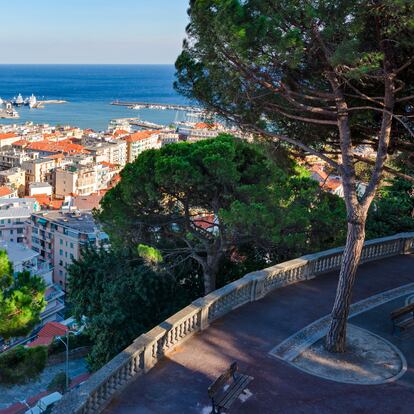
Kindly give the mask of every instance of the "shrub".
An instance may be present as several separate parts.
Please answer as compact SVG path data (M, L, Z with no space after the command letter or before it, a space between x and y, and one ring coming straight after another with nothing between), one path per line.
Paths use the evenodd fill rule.
M22 384L36 377L44 370L47 360L47 348L43 346L40 346L32 348L26 348L22 346L19 346L6 352L0 356L0 383L7 384Z
M91 346L92 342L90 338L87 334L82 333L77 335L69 335L69 351L82 347L87 346ZM49 347L49 354L55 354L66 351L65 345L59 340L55 339L53 343Z
M57 391L63 394L65 392L66 388L66 373L64 372L58 372L60 373L56 374L52 381L49 384L47 388L48 391L53 391L53 392ZM69 379L69 384L70 382L70 377Z

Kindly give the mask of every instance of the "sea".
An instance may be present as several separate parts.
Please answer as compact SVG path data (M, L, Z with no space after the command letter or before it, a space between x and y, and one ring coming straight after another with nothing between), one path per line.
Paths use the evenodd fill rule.
M118 118L138 117L143 120L159 124L167 125L175 121L185 119L185 112L168 110L142 109L136 110L125 107L119 107L111 105L114 100L152 103L189 104L187 100L176 92L173 87L175 69L173 65L0 65L0 97L4 100L10 100L20 93L25 98L33 94L40 100L66 100L65 104L47 104L44 108L34 109L27 107L21 107L17 109L20 115L20 119L0 119L1 124L22 124L29 121L36 123L47 123L53 125L68 125L100 131L106 130L110 120Z

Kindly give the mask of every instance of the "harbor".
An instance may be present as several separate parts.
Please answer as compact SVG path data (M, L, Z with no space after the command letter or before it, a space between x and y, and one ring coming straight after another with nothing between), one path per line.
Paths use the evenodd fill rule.
M41 109L45 107L45 105L52 104L62 104L68 102L64 100L38 100L34 94L29 97L25 98L19 93L18 96L13 98L9 100L3 100L0 96L0 119L16 119L21 118L16 108L27 106L31 109Z
M137 102L124 102L119 100L111 102L111 105L120 106L124 106L133 109L149 109L166 110L170 110L190 112L203 112L202 108L197 107L188 105L170 104L155 103Z

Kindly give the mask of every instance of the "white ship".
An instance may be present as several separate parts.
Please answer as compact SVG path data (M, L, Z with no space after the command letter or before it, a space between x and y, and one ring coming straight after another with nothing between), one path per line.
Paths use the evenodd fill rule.
M32 94L29 99L28 102L29 107L32 108L36 107L37 103L37 98Z
M16 99L15 99L14 103L16 106L20 106L24 104L24 102L23 98L21 94L20 93Z
M1 107L4 103L4 102L0 96L0 105Z

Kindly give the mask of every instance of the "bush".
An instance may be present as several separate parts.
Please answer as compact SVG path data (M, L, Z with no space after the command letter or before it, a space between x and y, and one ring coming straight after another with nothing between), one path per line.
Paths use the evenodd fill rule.
M87 346L91 346L92 342L90 338L87 334L82 333L77 335L69 335L69 351L82 347ZM59 340L55 339L53 343L49 347L49 354L55 354L67 351L66 350L65 345Z
M53 392L57 391L63 394L66 390L66 373L64 372L58 372L60 373L56 374L52 381L49 384L47 388L48 391L53 391ZM69 384L70 382L70 377L69 379Z
M48 351L46 347L42 346L31 348L26 348L22 346L19 346L6 352L0 356L0 383L7 384L22 384L36 377L44 370L47 360Z

